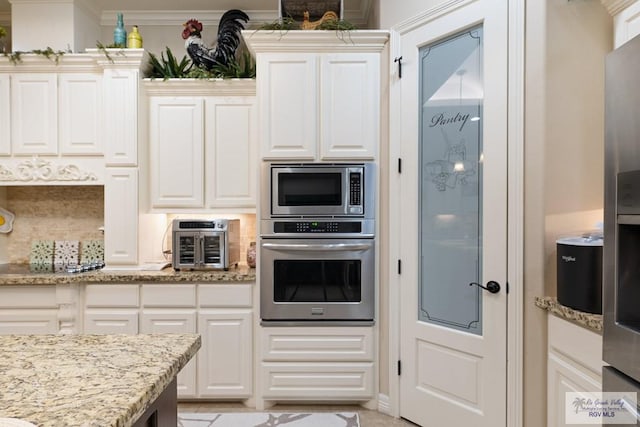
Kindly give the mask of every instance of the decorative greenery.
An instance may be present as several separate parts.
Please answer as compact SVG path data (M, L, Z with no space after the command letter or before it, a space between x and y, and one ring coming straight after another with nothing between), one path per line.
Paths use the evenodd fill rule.
M346 31L355 30L356 26L348 21L344 20L335 20L331 19L333 20L328 20L321 23L316 29L321 30L327 30Z
M112 49L116 48L121 50L115 54L120 55L124 56L125 55L122 49L123 49L127 46L120 44L111 44L106 46L104 45L99 41L97 41L96 46L99 51L103 53L108 60L112 63L114 63L114 61L109 52L107 49Z
M293 18L289 17L284 17L274 21L270 23L266 23L262 25L257 29L261 30L282 31L296 30L300 28L300 23L296 22Z
M69 52L69 50L65 51L60 50L54 51L50 46L45 49L37 49L29 51L18 51L6 53L7 52L3 53L3 56L8 57L10 62L16 65L22 62L22 55L27 54L34 54L43 56L50 60L54 61L56 65L58 64L60 59L64 54Z
M165 80L171 78L196 78L200 79L223 78L255 78L256 72L255 60L247 50L243 51L239 58L233 60L226 66L221 64L214 67L210 70L194 66L191 61L185 55L179 62L170 49L166 46L166 57L164 52L162 52L159 59L154 53L149 53L149 66L148 77L153 78L161 78Z
M0 39L4 37L6 37L7 33L7 32L1 25L0 28Z
M154 78L161 78L165 79L172 78L184 78L191 67L191 61L184 55L179 63L170 48L166 46L166 59L164 51L161 53L160 60L153 53L149 53L149 64L151 68L149 72L149 77Z

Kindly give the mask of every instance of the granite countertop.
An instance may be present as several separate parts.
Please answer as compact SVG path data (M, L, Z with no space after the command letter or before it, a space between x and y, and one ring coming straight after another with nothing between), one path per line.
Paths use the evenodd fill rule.
M136 421L173 380L177 374L195 354L202 344L198 334L151 334L147 335L14 335L0 336L0 417L23 419L39 426L130 426Z
M599 333L601 333L603 328L603 319L602 315L582 312L560 304L555 297L535 297L535 304L540 308L544 309L557 316L575 323Z
M21 265L3 265L4 268L0 268L0 285L51 285L81 283L133 283L137 282L152 283L204 283L227 282L256 282L256 269L243 266L231 268L227 271L221 270L191 271L175 271L170 267L157 271L126 269L108 269L78 273L42 273L30 272L27 264Z

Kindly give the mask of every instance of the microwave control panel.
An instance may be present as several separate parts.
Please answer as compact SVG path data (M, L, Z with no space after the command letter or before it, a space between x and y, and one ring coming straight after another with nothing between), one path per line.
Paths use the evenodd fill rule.
M350 206L361 206L361 180L362 174L357 172L350 172Z

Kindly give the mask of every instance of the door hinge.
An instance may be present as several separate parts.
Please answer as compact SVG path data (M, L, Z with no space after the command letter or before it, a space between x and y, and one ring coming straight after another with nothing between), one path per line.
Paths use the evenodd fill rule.
M402 159L400 158L398 158L398 173L402 173Z
M400 376L401 374L401 362L399 359L397 362L397 375Z
M397 265L397 274L399 274L400 276L402 268L401 264L401 260L399 259L398 258Z

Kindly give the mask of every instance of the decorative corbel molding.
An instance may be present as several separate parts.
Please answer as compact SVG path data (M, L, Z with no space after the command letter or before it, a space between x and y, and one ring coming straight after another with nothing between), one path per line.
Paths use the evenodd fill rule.
M0 181L28 182L29 181L97 181L96 175L89 172L82 171L78 166L70 164L66 165L55 165L53 162L39 158L22 161L13 170L3 165L0 165Z

